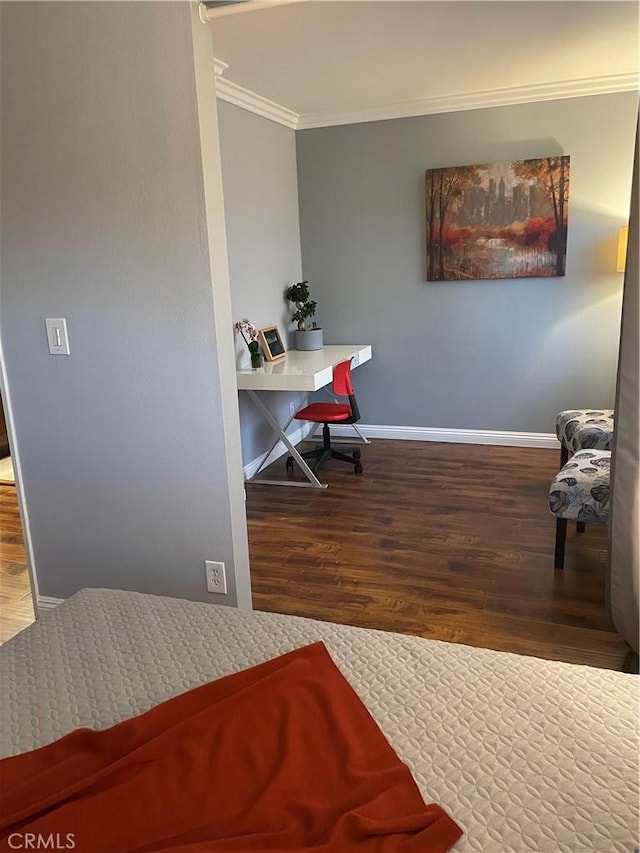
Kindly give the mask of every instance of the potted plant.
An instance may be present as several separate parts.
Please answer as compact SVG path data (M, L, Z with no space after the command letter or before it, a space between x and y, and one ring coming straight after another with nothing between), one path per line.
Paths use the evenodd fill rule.
M285 298L294 304L295 310L292 315L292 320L297 323L296 338L296 349L305 351L323 349L323 331L316 323L310 320L315 316L317 303L310 299L309 283L305 280L290 286L285 290Z

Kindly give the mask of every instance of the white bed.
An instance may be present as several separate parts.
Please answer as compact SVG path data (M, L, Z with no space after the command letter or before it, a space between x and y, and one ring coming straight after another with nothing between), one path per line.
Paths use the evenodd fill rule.
M619 673L293 617L255 612L120 591L84 589L0 648L0 674L3 686L0 709L1 755L6 756L42 746L79 727L105 728L190 688L321 639L395 749L411 769L426 802L440 803L466 832L454 849L460 853L523 853L632 852L638 843L638 677Z

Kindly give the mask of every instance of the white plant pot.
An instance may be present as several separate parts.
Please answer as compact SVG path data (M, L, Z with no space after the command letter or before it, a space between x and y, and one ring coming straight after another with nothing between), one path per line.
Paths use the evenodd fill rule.
M302 351L311 351L323 349L323 329L317 328L318 329L296 330L296 349Z

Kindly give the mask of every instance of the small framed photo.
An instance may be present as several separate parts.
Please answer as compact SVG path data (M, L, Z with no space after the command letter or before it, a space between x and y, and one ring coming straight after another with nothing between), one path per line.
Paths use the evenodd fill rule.
M269 361L275 361L286 357L286 350L278 329L276 325L264 328L259 330L258 335L265 357Z

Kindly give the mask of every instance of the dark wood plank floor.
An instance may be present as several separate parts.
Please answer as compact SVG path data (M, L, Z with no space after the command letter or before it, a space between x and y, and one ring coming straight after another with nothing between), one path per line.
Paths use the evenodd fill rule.
M607 528L591 526L583 535L568 531L565 572L553 570L554 520L547 507L548 487L559 466L557 450L378 440L363 449L364 476L353 475L351 466L332 461L320 477L330 485L326 491L247 484L247 505L254 608L269 610L613 669L624 669L628 664L628 649L611 624L604 607ZM269 468L269 477L287 479L282 459Z
M615 669L627 667L628 651L607 617L604 604L606 528L591 527L581 536L569 530L565 572L553 570L554 519L547 510L547 490L558 464L558 452L549 450L377 440L363 450L364 476L355 476L350 467L334 461L321 474L331 487L325 491L247 484L247 505L254 605L257 609L275 611ZM0 485L0 643L34 620L15 488ZM286 478L283 459L273 465L269 476Z
M34 621L34 614L25 552L15 486L0 484L0 645Z

